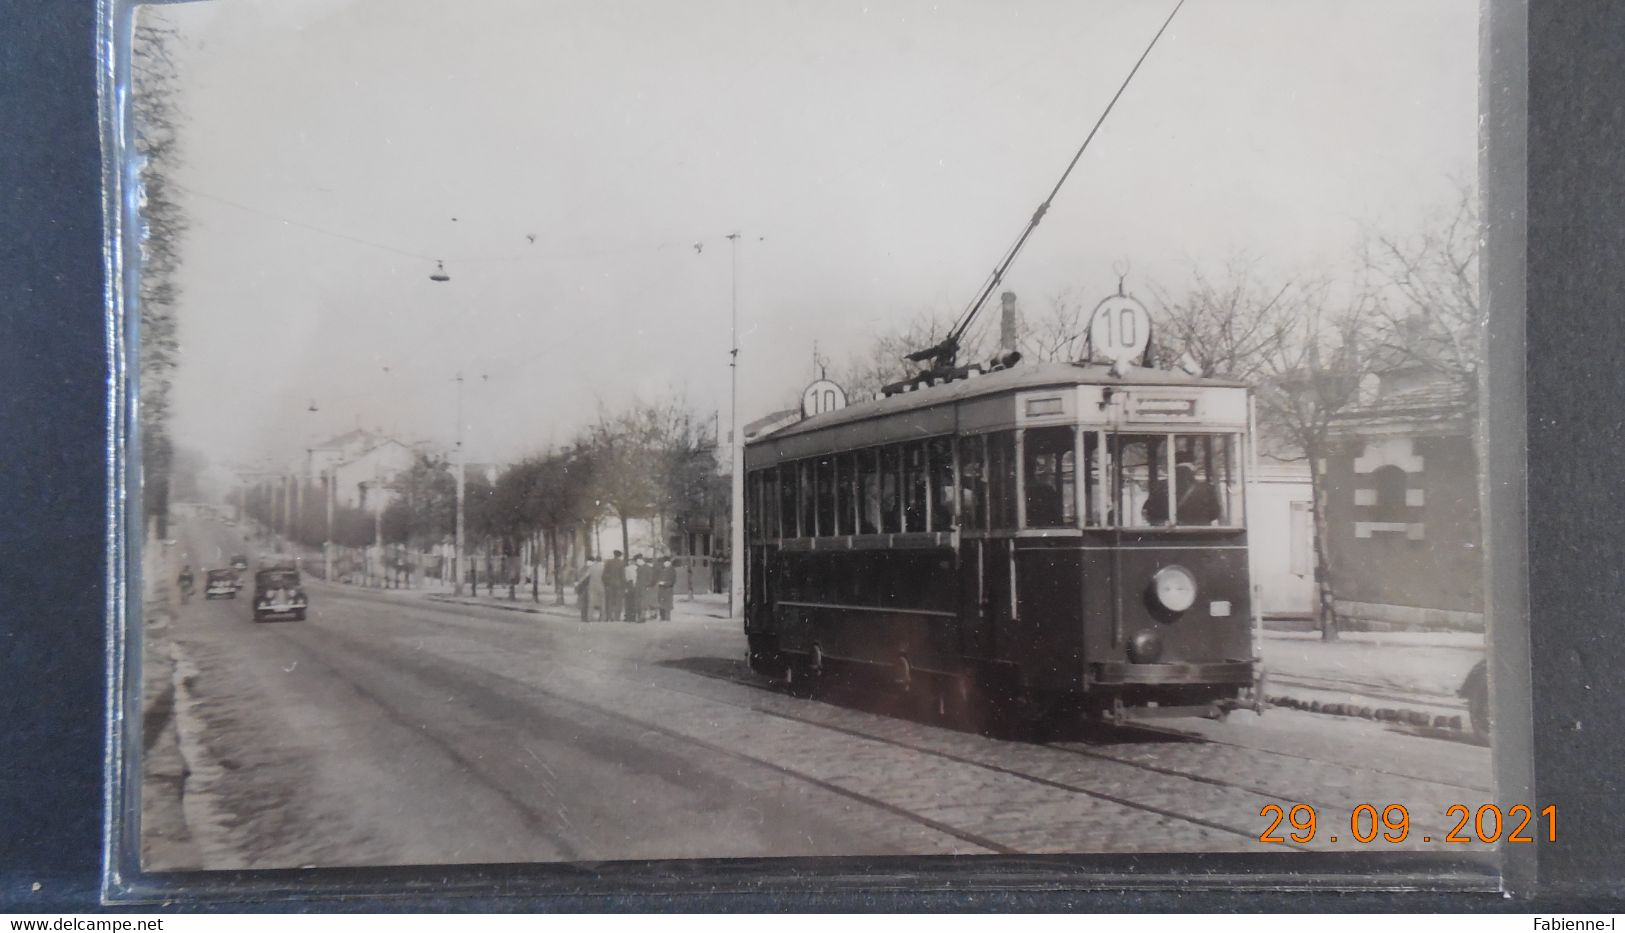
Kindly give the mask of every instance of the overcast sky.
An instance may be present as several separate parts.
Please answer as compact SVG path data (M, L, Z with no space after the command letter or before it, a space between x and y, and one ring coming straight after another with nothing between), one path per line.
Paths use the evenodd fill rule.
M295 455L316 441L359 423L445 444L455 436L454 374L466 373L465 428L472 460L508 460L561 441L603 404L678 395L728 425L729 232L739 229L740 421L777 409L813 376L812 343L838 361L918 310L963 307L1040 201L1173 4L1146 0L1019 0L1012 2L374 0L215 0L164 9L183 37L184 203L192 224L184 245L176 434L216 459ZM1411 233L1477 177L1477 0L1189 0L1104 127L1006 282L1031 314L1065 287L1103 296L1115 287L1114 263L1131 263L1130 288L1179 283L1193 263L1216 266L1243 249L1281 273L1341 273L1364 226ZM429 281L441 258L451 281Z

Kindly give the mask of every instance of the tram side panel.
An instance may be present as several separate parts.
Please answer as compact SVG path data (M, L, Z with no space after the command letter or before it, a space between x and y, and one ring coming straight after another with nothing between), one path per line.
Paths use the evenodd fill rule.
M1085 628L1083 592L1086 583L1081 554L1074 539L1007 539L1014 548L1016 609L1000 641L1000 657L1019 666L1022 681L1029 689L1052 693L1077 691L1083 687Z

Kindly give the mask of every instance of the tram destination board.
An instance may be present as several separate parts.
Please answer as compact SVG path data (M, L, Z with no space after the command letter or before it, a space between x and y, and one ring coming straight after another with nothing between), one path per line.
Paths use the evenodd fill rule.
M401 6L380 0L109 5L109 242L124 278L108 314L128 353L117 395L128 469L109 534L123 594L109 622L118 639L107 895L111 901L422 891L527 895L860 893L929 883L965 891L1325 887L1329 890L1529 891L1539 852L1562 845L1573 815L1531 788L1519 475L1496 466L1516 424L1492 405L1522 381L1485 350L1522 332L1522 302L1484 286L1513 229L1493 228L1495 143L1480 35L1502 15L1497 4L1049 4L837 7L478 2Z

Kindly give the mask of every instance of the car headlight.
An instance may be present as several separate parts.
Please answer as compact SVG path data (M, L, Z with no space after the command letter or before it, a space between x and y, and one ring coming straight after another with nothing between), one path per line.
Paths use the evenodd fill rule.
M1195 603L1197 592L1196 581L1191 573L1183 567L1175 565L1163 568L1154 575L1152 582L1154 596L1164 609L1174 613L1184 612Z

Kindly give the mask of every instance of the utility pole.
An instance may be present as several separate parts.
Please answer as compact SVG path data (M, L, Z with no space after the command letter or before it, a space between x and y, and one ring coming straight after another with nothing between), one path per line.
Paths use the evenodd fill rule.
M455 452L456 456L455 531L453 561L453 570L455 581L455 595L463 595L462 559L465 537L465 517L464 502L466 475L465 466L463 411L463 376L460 372L456 377L456 411L457 419Z
M333 525L335 502L335 482L333 466L329 465L324 471L326 526L324 545L324 579L330 584L333 580Z
M376 567L375 574L379 588L385 588L387 577L385 573L381 521L384 504L381 474L381 464L375 456L374 466L375 472L373 487L374 496L375 540L374 550Z
M743 553L744 545L743 518L744 496L742 439L739 432L737 381L739 348L738 343L738 281L737 270L739 231L727 236L731 244L731 274L732 282L730 356L731 397L730 406L731 431L730 440L731 502L730 529L730 567L728 611L730 618L737 618L743 607Z

